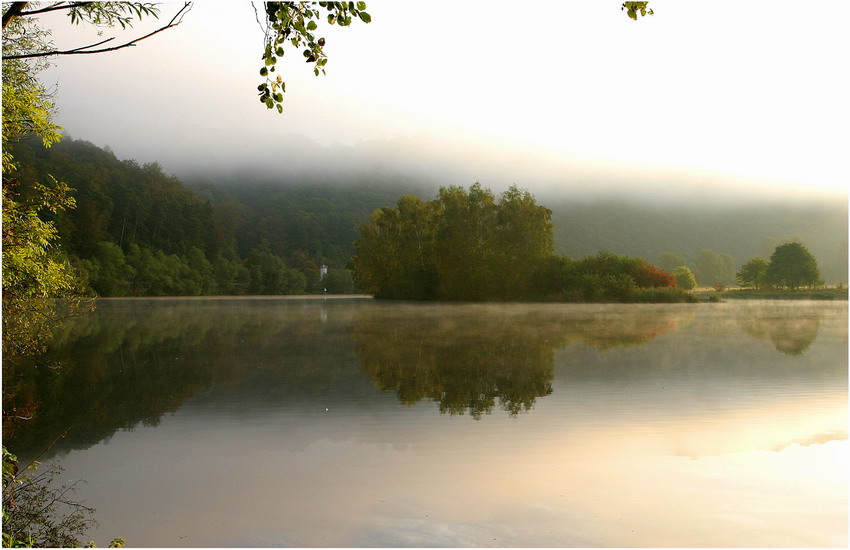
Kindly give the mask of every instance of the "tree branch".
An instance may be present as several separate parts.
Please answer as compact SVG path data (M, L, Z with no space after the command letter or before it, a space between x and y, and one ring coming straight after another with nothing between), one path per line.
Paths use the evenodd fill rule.
M5 29L11 20L20 15L22 11L26 8L28 2L13 2L12 4L2 16L2 29Z
M86 54L94 54L108 52L134 46L139 42L166 30L175 27L181 23L183 17L191 10L192 2L187 1L175 15L168 24L153 31L147 34L120 45L111 47L94 50L88 49L98 46L114 39L114 37L102 41L97 43L69 50L55 50L44 52L39 52L26 54L8 55L4 56L5 59L15 59L45 57L63 55Z
M39 14L53 11L70 9L72 8L85 6L87 2L66 3L58 2L54 4L45 8L34 10L21 12L17 15L26 16Z

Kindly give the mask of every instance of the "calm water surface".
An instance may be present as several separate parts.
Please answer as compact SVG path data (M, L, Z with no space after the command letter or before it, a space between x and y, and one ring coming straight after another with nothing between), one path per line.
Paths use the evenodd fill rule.
M163 299L100 301L96 313L64 326L49 351L21 382L15 403L37 408L37 418L4 439L24 457L42 451L62 430L71 429L48 453L65 467L64 480L87 479L77 496L96 508L100 527L89 536L101 545L120 535L132 546L395 546L673 546L848 546L847 302L744 302L662 305L489 305L381 303L366 299ZM60 375L45 367L62 363Z

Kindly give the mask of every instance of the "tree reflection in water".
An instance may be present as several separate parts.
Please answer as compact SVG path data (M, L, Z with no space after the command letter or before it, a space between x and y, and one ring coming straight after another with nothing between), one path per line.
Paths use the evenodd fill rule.
M370 309L357 318L353 330L356 352L375 386L384 391L395 392L401 402L408 405L427 399L437 402L442 413L463 414L467 412L477 419L483 414L489 414L496 405L513 415L532 409L536 399L552 393L554 350L577 342L600 349L643 344L660 335L680 327L694 317L692 312L684 314L650 307L636 307L612 312L610 308L563 306L477 305L428 306L417 304Z
M770 305L759 305L748 308L747 314L739 317L739 325L746 333L755 338L772 342L777 351L790 355L801 355L817 338L821 321L824 317L823 313L815 309L799 310L795 316L789 316L787 312L788 304L772 304Z
M273 300L139 301L104 302L94 314L73 320L56 333L48 353L29 362L4 365L4 409L34 418L17 425L4 423L4 437L21 453L42 451L61 433L72 427L67 437L54 446L54 452L89 446L108 438L118 430L157 424L165 413L178 411L187 399L212 388L242 395L276 406L326 401L347 396L365 399L377 389L395 394L404 405L433 400L443 413L480 417L498 407L513 415L532 409L537 399L551 394L557 349L578 344L601 351L638 346L689 325L698 315L702 331L724 333L730 329L770 341L783 354L799 355L808 349L822 327L820 308L789 304L748 304L733 318L709 305L664 305L634 304L626 306L567 304L431 304ZM695 362L670 352L671 346L654 351L642 368L686 368ZM696 354L701 340L684 347L670 344L679 353ZM605 368L629 370L631 365L615 363ZM718 344L709 340L705 354L713 354ZM575 374L585 367L573 364Z

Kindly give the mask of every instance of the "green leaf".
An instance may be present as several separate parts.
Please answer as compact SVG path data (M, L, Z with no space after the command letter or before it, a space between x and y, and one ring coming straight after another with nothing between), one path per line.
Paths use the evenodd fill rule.
M316 29L317 27L317 26L316 22L311 20L308 24L307 27L307 29L311 31Z
M367 23L367 24L371 22L371 15L365 12L360 12L359 15L360 19L365 23Z
M366 8L366 3L362 1L358 1L360 2L357 2L357 9L360 10L365 10Z
M266 67L262 67L260 70L260 76L264 76L264 77L268 75L268 70Z
M280 57L283 57L285 52L284 53L284 49L281 47L277 47L276 51L276 55Z
M282 114L283 113L283 109L282 105L279 104L275 107L277 107L278 113Z

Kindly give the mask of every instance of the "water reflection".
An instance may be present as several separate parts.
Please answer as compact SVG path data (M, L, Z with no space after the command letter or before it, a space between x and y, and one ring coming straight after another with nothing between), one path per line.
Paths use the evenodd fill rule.
M84 448L110 437L118 430L131 430L138 426L157 426L164 415L179 410L186 399L214 386L235 388L253 383L258 375L271 374L271 380L247 391L258 397L272 401L287 392L306 400L318 393L318 388L360 377L352 365L350 340L342 326L350 320L350 313L341 307L332 322L318 314L318 303L260 301L218 300L103 300L93 314L71 320L59 330L45 355L4 367L4 409L29 407L33 420L9 423L4 415L3 436L23 456L37 453L48 447L62 432L68 435L56 443L52 451Z
M376 389L394 394L404 405L433 400L443 414L468 414L477 419L499 407L511 415L531 410L540 398L551 395L556 375L573 384L592 379L605 384L651 380L670 388L677 378L690 385L695 380L749 376L761 384L764 360L747 357L748 346L731 335L736 333L772 342L781 353L797 357L813 345L823 318L821 307L772 303L737 306L736 315L706 306L635 305L627 307L587 305L387 304L364 300L104 300L96 313L70 321L57 333L48 353L27 364L8 365L4 373L4 410L16 409L35 416L30 422L3 424L4 438L24 455L44 450L60 433L71 430L54 450L83 448L108 439L117 431L158 425L164 414L178 412L188 398L216 399L222 391L230 395L218 409L242 402L270 406L331 403L341 399L367 399ZM617 361L604 354L639 349L658 339L667 343ZM771 363L774 376L791 376L784 366ZM831 365L824 357L813 357L813 366ZM811 367L807 376L820 376Z
M692 304L648 306L397 304L328 300L121 300L104 302L93 316L68 324L42 362L64 364L57 374L40 366L21 373L18 398L40 403L36 418L5 444L39 451L70 423L71 434L57 445L68 480L87 479L82 496L96 508L103 530L86 538L101 542L118 532L134 547L285 545L304 547L413 546L606 547L847 546L847 304ZM817 320L816 337L797 356L778 351L770 336L793 319Z
M633 308L617 311L595 307L468 305L427 306L418 304L370 309L357 316L353 330L356 352L364 368L377 388L395 393L400 402L408 405L427 399L437 402L441 413L458 414L468 413L475 419L491 412L495 405L513 415L532 408L536 399L552 393L554 350L578 342L600 349L641 345L661 335L686 325L693 319L694 311L651 308Z
M788 304L775 304L768 305L758 305L747 308L746 315L739 317L739 324L746 333L756 338L771 341L778 351L790 355L801 355L817 339L819 326L824 316L823 312L812 308L802 310L797 309L792 316L788 314Z

